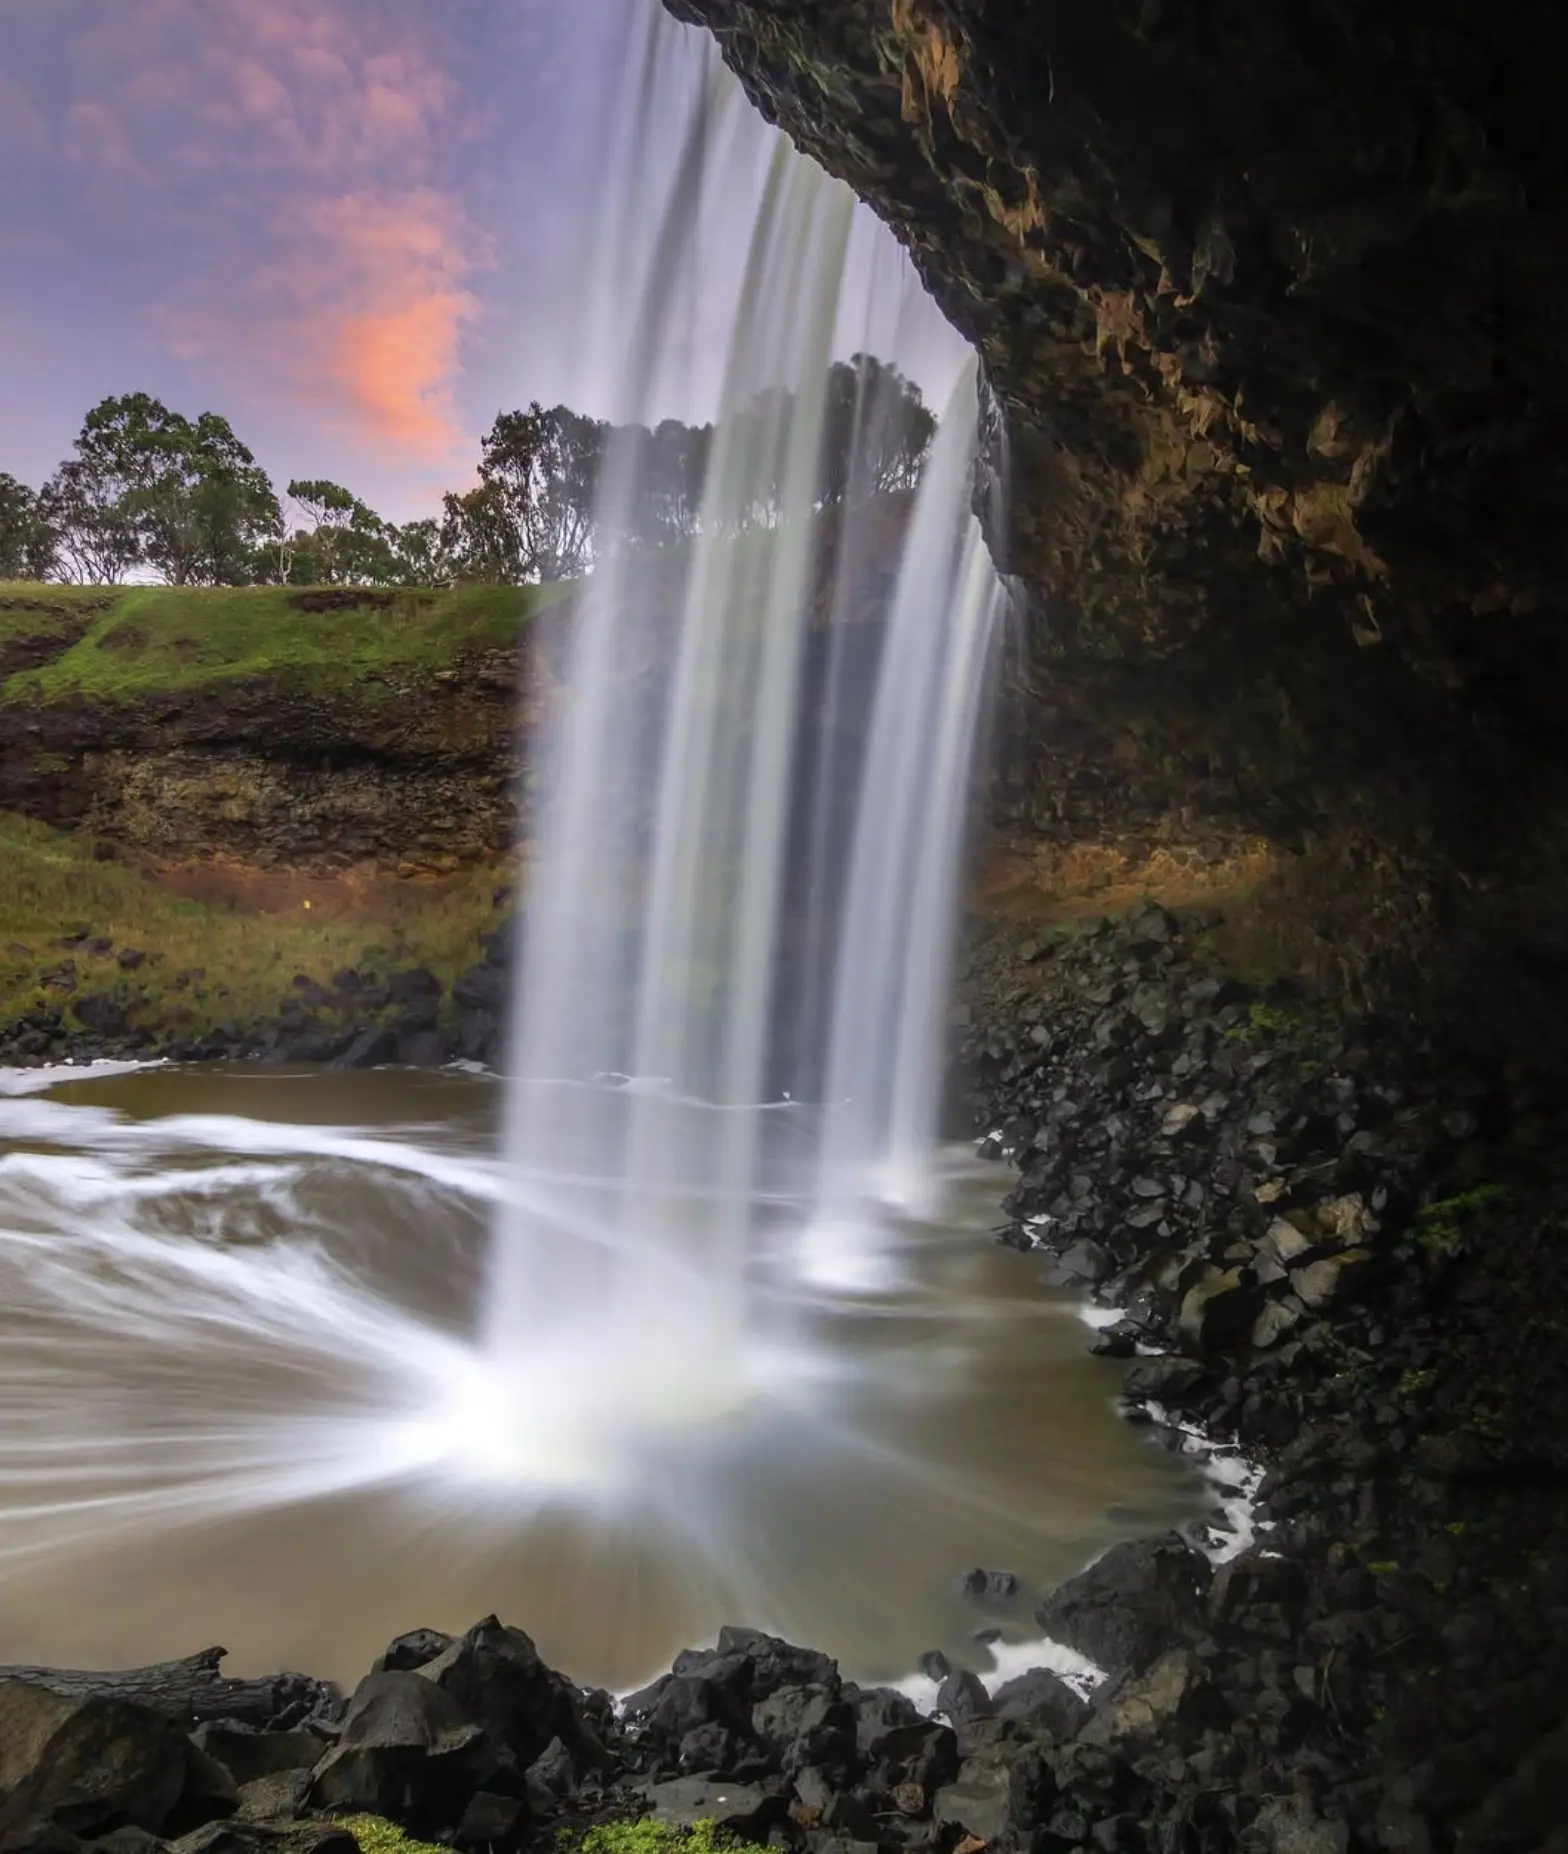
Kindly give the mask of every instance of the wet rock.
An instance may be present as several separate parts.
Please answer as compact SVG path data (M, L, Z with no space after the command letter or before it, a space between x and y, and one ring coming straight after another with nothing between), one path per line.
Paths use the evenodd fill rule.
M309 1794L313 1805L325 1811L364 1812L387 1816L430 1831L455 1822L476 1790L489 1787L507 1760L493 1750L482 1727L467 1714L456 1698L417 1671L370 1674L354 1692L338 1743L316 1765Z
M1085 1745L1124 1748L1175 1740L1179 1729L1185 1738L1210 1727L1218 1729L1229 1723L1228 1711L1190 1648L1180 1647L1167 1650L1142 1672L1124 1674L1094 1695L1092 1715L1078 1736Z
M168 1844L170 1854L357 1854L357 1844L350 1832L333 1822L307 1821L283 1824L234 1821L209 1824Z
M1184 1346L1199 1355L1227 1350L1250 1332L1262 1305L1262 1294L1255 1282L1239 1268L1221 1269L1212 1269L1183 1296L1178 1317L1178 1330Z
M1346 1854L1351 1844L1349 1828L1345 1822L1320 1818L1310 1804L1295 1798L1272 1798L1262 1805L1251 1829L1251 1841L1258 1854Z
M1350 1249L1339 1255L1321 1258L1291 1271L1291 1289L1310 1310L1321 1310L1343 1293L1354 1291L1353 1282L1372 1260L1371 1252L1364 1250Z
M779 1689L752 1707L750 1723L753 1735L789 1768L813 1767L837 1776L847 1775L856 1751L856 1722L853 1708L834 1690L827 1687L789 1687Z
M191 1774L192 1746L172 1722L146 1707L106 1698L71 1699L24 1681L0 1681L0 1847L10 1847L25 1835L51 1826L84 1835L125 1822L155 1833L166 1825L186 1793Z
M246 1822L274 1823L294 1820L305 1811L311 1783L311 1768L281 1770L272 1774L258 1777L239 1786L235 1819Z
M514 1854L526 1837L529 1827L529 1815L526 1803L519 1798L480 1791L470 1798L453 1836L453 1845L459 1849L481 1851L490 1854Z
M957 1726L963 1726L976 1720L991 1717L995 1709L990 1695L978 1676L967 1670L960 1670L949 1675L939 1689L936 1701L936 1711Z
M481 1621L418 1670L419 1676L452 1698L468 1718L479 1720L521 1766L529 1765L558 1738L575 1752L593 1753L596 1749L580 1715L576 1691L565 1678L544 1664L531 1638L523 1630L507 1626L492 1616Z
M1288 1300L1269 1300L1264 1306L1253 1326L1250 1341L1255 1349L1264 1350L1274 1346L1297 1326L1303 1316L1301 1310Z
M1197 1361L1180 1358L1146 1358L1135 1363L1125 1376L1123 1392L1129 1399L1179 1405L1208 1376L1205 1367Z
M940 1788L933 1799L933 1816L939 1827L961 1831L985 1846L1003 1848L1021 1840L1027 1843L1032 1827L1042 1819L1056 1792L1055 1780L1038 1746L1025 1743L993 1746L963 1762L955 1781Z
M756 1629L731 1625L720 1629L715 1652L722 1657L742 1656L747 1664L750 1696L754 1701L764 1699L785 1685L830 1685L838 1681L838 1665L822 1652L798 1647Z
M768 1827L784 1818L787 1812L782 1798L760 1788L711 1778L693 1776L654 1783L644 1790L650 1813L660 1821L683 1831L700 1822L711 1822L722 1831L749 1839L765 1839Z
M999 1687L993 1697L996 1716L1002 1720L1042 1726L1058 1738L1069 1739L1075 1735L1090 1713L1087 1702L1049 1669L1040 1668L1031 1670Z
M81 995L76 999L73 1007L78 1020L90 1035L105 1037L119 1036L126 1030L128 1021L124 1005L110 994L101 992Z
M372 1666L372 1673L411 1671L425 1666L453 1647L457 1638L440 1631L418 1628L398 1636Z
M344 1069L358 1069L372 1067L394 1062L398 1055L398 1036L390 1027L373 1025L360 1032L334 1061L332 1066Z
M1085 1571L1064 1583L1041 1603L1035 1615L1046 1636L1082 1654L1108 1672L1139 1671L1165 1649L1200 1634L1206 1621L1205 1600L1213 1574L1207 1561L1174 1532L1155 1539L1131 1541L1113 1547Z
M1017 1575L1011 1572L976 1568L967 1573L962 1581L963 1594L971 1601L981 1604L997 1604L1010 1602L1018 1595L1020 1584Z
M508 987L505 974L493 965L480 964L463 973L453 984L452 998L462 1009L486 1013L495 1018L505 1008Z
M227 1771L238 1786L278 1772L313 1768L324 1750L322 1740L310 1731L265 1732L230 1721L216 1721L198 1726L192 1734L193 1742Z

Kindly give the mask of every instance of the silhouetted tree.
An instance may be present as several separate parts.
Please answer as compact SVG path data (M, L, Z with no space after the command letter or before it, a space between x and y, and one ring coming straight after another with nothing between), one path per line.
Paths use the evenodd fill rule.
M823 454L822 501L828 505L906 491L915 487L935 433L936 421L924 404L919 389L895 367L867 354L856 354L849 363L835 362L829 373Z
M499 536L488 535L486 550L493 556L515 555L519 577L547 581L571 577L585 570L591 558L596 496L608 429L605 425L560 405L545 410L536 400L528 410L500 414L483 442L479 467L482 489L491 493L474 505L488 533L498 522L510 525L513 539L507 547L498 546Z
M44 580L50 577L56 564L57 536L42 499L37 492L6 473L0 472L0 580Z
M134 565L147 565L173 585L243 583L249 576L258 544L281 525L278 504L267 477L221 415L206 412L193 422L144 393L106 399L89 412L70 458L45 488L43 503L60 536L60 549L74 577L114 583Z

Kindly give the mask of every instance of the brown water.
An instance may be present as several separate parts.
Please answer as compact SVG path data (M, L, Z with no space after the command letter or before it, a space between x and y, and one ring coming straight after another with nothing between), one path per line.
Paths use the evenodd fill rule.
M1030 1591L1066 1576L1116 1539L1192 1516L1208 1502L1194 1475L1115 1416L1118 1368L1088 1356L1075 1302L1043 1286L1037 1263L992 1242L1005 1175L952 1153L943 1219L901 1231L899 1286L877 1299L777 1308L755 1342L773 1358L763 1391L725 1419L638 1443L612 1465L579 1458L549 1403L515 1412L471 1346L489 1220L505 1184L494 1156L499 1087L483 1077L385 1072L341 1075L199 1067L98 1077L0 1078L0 1661L130 1665L223 1642L241 1672L292 1666L353 1681L392 1635L419 1625L458 1630L491 1610L529 1630L549 1660L586 1682L631 1686L727 1621L751 1622L831 1650L859 1678L898 1679L932 1646L985 1671L977 1630L1030 1639ZM974 1565L1016 1572L1025 1596L989 1612L961 1596L959 1578Z

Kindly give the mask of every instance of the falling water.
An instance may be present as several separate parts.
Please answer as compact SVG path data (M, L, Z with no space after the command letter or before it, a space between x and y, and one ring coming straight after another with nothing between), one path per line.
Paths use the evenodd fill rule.
M587 375L562 394L625 429L605 468L596 569L536 658L552 699L530 826L521 997L504 1102L492 1077L161 1070L0 1075L0 1659L154 1660L222 1638L257 1672L284 1656L346 1676L411 1621L457 1629L490 1608L524 1624L576 1674L626 1684L733 1618L823 1643L859 1677L893 1678L934 1642L962 1662L978 1653L954 1571L980 1560L1052 1583L1118 1536L1190 1510L1188 1483L1111 1414L1112 1367L1083 1354L1073 1305L1041 1291L1028 1259L984 1242L1001 1186L952 1153L934 1159L948 965L973 744L984 701L997 583L970 509L976 379L883 227L748 110L703 36L675 28L651 0L627 0L647 30L609 134L598 284L581 295ZM886 382L863 368L846 496L818 507L828 360L858 351L898 361L950 401L915 497L871 496ZM711 404L716 428L695 542L681 551L631 544L645 458L634 428Z
M599 510L600 560L578 608L561 712L538 750L545 786L529 877L505 1151L520 1193L499 1224L485 1316L487 1345L524 1409L540 1381L576 1386L569 1400L585 1424L665 1426L732 1409L776 1366L777 1304L806 1287L874 1288L882 1207L929 1212L949 953L970 769L999 585L970 507L977 420L973 364L959 377L903 534L891 607L881 620L871 679L842 673L846 639L857 605L846 582L876 549L862 525L886 524L886 511L851 492L836 514L835 584L822 587L827 523L820 509L828 366L866 274L852 259L853 196L774 132L725 347L714 435L695 542L672 618L659 615L651 560L619 541L640 491L638 447L627 441L609 461ZM690 268L735 89L714 54L681 35L683 56L706 61L639 285L631 290L619 241L600 287L635 305L614 400L623 421L651 424L681 329L673 285ZM668 117L655 101L672 31L666 22L633 86L643 122ZM814 650L830 673L807 679Z

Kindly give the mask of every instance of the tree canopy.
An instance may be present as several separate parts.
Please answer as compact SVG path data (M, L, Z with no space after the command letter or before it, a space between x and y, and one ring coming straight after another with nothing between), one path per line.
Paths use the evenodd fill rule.
M444 496L441 516L400 525L384 519L347 488L321 477L290 480L283 500L224 417L209 411L192 420L143 392L105 399L89 412L69 456L39 491L0 473L0 576L114 584L138 570L177 585L262 583L416 585L466 578L511 583L580 576L613 541L649 547L691 540L703 527L705 491L721 434L729 467L720 519L727 527L773 526L784 514L785 431L793 397L772 387L738 410L722 432L668 418L654 427L615 427L559 405L501 412L482 442L475 488ZM917 388L896 369L870 355L834 364L826 381L815 507L905 492L917 481L936 425ZM599 533L605 487L612 486L614 535Z

